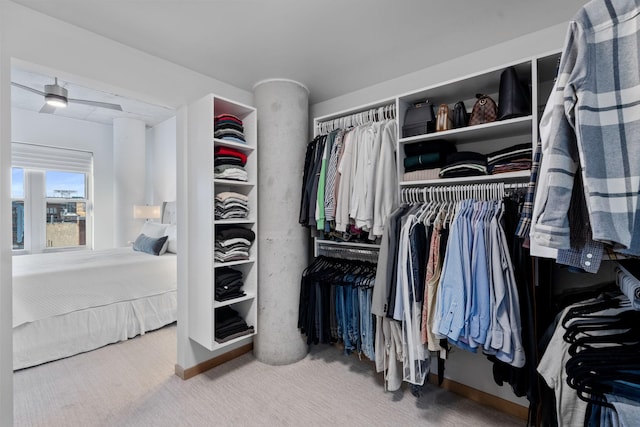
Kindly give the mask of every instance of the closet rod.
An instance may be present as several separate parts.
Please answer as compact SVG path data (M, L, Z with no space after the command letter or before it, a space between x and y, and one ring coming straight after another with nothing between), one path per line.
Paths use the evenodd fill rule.
M375 108L374 108L324 121L316 123L319 134L325 134L337 129L344 129L355 126L361 125L367 123L391 119L395 119L396 115L396 109L395 104L390 104Z
M401 199L402 203L416 204L430 201L443 202L455 202L466 199L495 200L504 198L509 192L508 190L519 189L527 189L528 183L501 183L473 183L458 185L453 185L409 187L402 188L401 193Z
M378 256L378 249L364 249L349 247L323 246L321 244L317 249L317 257L322 255L330 257L336 257L374 262L377 262Z

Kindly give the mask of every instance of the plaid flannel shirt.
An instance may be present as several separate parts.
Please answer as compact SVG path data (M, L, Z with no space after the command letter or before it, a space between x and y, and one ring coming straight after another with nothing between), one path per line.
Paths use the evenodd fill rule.
M547 176L540 175L541 190L539 216L533 218L532 236L538 244L554 248L570 248L569 236L568 211L575 174L578 165L582 166L584 188L594 240L610 244L623 253L640 256L640 207L638 200L640 189L640 74L638 66L640 59L640 0L593 0L583 7L570 24L561 60L557 82L549 99L552 109L548 132L540 136L548 136L549 140L542 143L550 148L547 155L548 169Z
M531 169L531 173L525 196L520 218L515 234L519 237L525 239L529 236L531 224L531 220L533 213L533 206L536 186L537 184L542 154L542 146L540 141L538 141L534 154Z

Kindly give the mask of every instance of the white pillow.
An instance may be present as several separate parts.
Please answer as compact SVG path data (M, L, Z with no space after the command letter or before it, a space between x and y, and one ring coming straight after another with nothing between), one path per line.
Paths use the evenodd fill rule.
M142 227L140 233L145 235L149 237L158 238L164 236L168 224L157 223L155 222L145 222Z
M167 243L168 241L167 252L173 253L177 253L177 228L176 224L171 224L166 227L165 235L168 236Z

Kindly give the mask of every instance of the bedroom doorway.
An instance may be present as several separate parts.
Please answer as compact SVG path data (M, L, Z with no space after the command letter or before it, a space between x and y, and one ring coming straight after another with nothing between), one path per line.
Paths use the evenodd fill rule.
M83 283L61 269L63 258L74 256L70 263L95 265L94 278L111 275L114 268L105 266L96 254L101 251L133 251L131 244L146 224L160 219L147 220L133 217L133 205L159 205L176 199L176 113L174 109L152 104L104 89L106 85L92 82L87 79L20 61L12 61L11 84L12 141L42 152L46 168L27 162L17 167L12 184L12 226L14 238L14 367L19 369L69 356L74 352L104 345L102 340L87 346L54 345L56 333L62 333L64 342L83 339L68 336L70 330L96 330L86 325L89 319L111 316L106 310L81 316L80 312L104 305L100 297L116 302L122 297L117 290L106 294L106 285L83 307L77 307L78 299L66 294L68 288L80 288ZM167 313L155 319L137 318L141 330L126 324L127 332L108 331L103 338L111 343L114 336L135 336L137 332L154 329L177 321L177 304L170 292L149 290L144 295L137 289L140 299L132 319L146 310ZM26 291L23 300L16 288L30 281L38 282L37 274L46 275L49 282L54 276L50 271L35 271L26 260L30 257L46 257L61 276L59 288L48 287L43 291L36 288ZM131 270L127 279L151 277L172 276L178 256L172 254L163 259L165 265L144 267L153 274ZM51 323L46 320L52 316L63 319L53 330L15 339L18 329L26 331L29 322ZM70 163L71 154L54 161L50 150L63 150L89 159L89 169L80 176ZM19 352L34 353L33 347L20 348L20 342L41 342L42 354L29 362L16 365ZM48 303L42 297L48 293L61 300L56 312L28 305ZM38 189L45 193L46 204L37 206L29 197ZM37 318L21 318L24 306L37 313ZM50 99L67 104L53 107L46 102ZM84 182L83 192L79 190L79 182ZM42 267L46 264L40 260L35 264ZM72 326L79 321L84 327ZM26 274L19 280L15 274ZM175 342L172 357L175 361Z

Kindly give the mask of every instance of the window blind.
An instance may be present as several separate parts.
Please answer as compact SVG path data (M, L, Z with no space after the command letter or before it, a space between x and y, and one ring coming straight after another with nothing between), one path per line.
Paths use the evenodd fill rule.
M53 170L91 174L93 162L93 153L84 151L71 149L52 147L26 143L12 142L12 167L19 167L27 169Z

